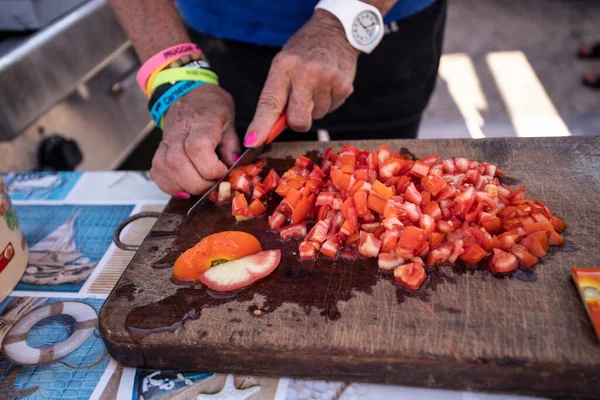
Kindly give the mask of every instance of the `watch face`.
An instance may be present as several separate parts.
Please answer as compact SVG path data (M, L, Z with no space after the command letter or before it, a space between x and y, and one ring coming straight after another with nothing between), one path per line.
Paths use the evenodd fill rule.
M352 33L355 40L362 45L367 45L373 42L377 37L381 28L377 15L371 11L363 11L357 15L352 24Z

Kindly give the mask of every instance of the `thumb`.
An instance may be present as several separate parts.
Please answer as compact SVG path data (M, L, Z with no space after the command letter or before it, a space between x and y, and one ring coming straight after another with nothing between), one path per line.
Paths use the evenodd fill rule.
M234 128L233 123L229 123L224 129L223 135L218 149L221 159L227 166L231 166L239 157L241 153L241 148L239 140Z
M244 141L244 147L256 147L265 142L271 129L285 108L290 90L291 82L287 74L278 72L272 68L270 71L260 96L255 114L246 134Z

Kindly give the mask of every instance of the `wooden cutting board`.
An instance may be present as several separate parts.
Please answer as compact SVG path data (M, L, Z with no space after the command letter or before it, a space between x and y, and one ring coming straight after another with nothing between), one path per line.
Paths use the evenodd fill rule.
M404 147L419 157L437 153L443 158L459 156L496 163L506 174L504 182L516 188L526 183L528 198L541 200L566 222L566 245L545 257L532 273L520 272L512 278L496 278L485 270L441 267L431 274L426 290L414 297L394 286L390 276L379 272L373 260L297 262L297 242L281 243L275 234L266 232L265 219L235 224L227 207L213 207L189 220L184 216L194 200L171 200L100 311L100 330L109 351L116 360L128 366L241 373L387 383L444 388L533 394L557 397L599 398L600 392L600 346L570 277L570 267L600 267L600 137L574 137L570 138L516 138L468 140L394 140L384 142L396 151ZM242 230L259 236L264 249L283 248L284 257L273 275L233 296L210 297L202 287L183 287L170 282L172 263L180 253L208 234L226 230ZM306 143L275 144L266 156L280 174L293 164L293 157L307 153L313 157L332 144L339 149L341 143ZM361 141L349 143L365 149L376 149L381 142Z

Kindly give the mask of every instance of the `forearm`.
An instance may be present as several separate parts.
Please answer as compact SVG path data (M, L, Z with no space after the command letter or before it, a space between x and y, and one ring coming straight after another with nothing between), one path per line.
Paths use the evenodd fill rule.
M127 36L131 41L138 55L143 62L161 50L177 44L190 42L189 36L175 6L174 0L108 0Z

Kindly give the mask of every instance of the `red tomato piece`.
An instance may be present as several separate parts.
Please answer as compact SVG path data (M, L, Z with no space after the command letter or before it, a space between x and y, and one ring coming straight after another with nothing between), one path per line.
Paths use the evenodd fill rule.
M393 252L397 246L399 234L396 230L387 230L383 232L379 238L382 242L381 251L382 253L386 253Z
M307 231L306 222L302 222L300 223L292 224L285 226L280 229L280 236L282 240L286 240L295 237L304 237L307 235Z
M427 238L427 233L425 230L412 226L407 226L401 234L398 242L398 246L401 247L416 250L420 248Z
M399 266L394 269L394 278L396 282L402 285L411 290L416 291L419 289L424 282L427 276L422 264L414 262L412 263L406 264Z
M378 267L383 270L392 270L397 267L404 263L405 260L392 251L393 252L383 252L378 255Z
M278 229L282 227L285 224L286 220L286 216L278 212L274 212L273 215L269 216L268 219L268 225L270 229Z
M555 216L551 217L551 222L556 232L561 233L564 231L565 227L565 223L559 218Z
M359 253L366 257L377 257L379 253L379 250L381 246L381 241L375 237L374 233L368 233L364 231L360 231L360 236Z
M429 174L430 166L419 160L417 160L412 167L410 171L411 174L416 177L421 178Z
M396 231L405 226L404 225L398 218L394 217L388 217L383 220L382 223L386 230L396 230Z
M457 220L443 221L445 220L441 220L437 221L437 230L442 233L447 233L452 232L456 230L462 226L461 222Z
M306 220L306 219L312 208L311 201L306 197L302 197L295 206L291 217L292 223L297 223Z
M441 244L434 248L430 251L427 257L426 264L429 266L433 266L445 263L447 262L454 249L454 243L444 242L446 243Z
M439 155L438 154L434 154L422 158L419 160L430 167L434 165L439 157Z
M483 227L488 232L491 234L496 234L502 231L502 223L500 219L495 215L491 213L482 213L479 218L479 225Z
M382 183L378 180L376 180L372 185L369 194L372 196L376 196L380 198L381 199L386 200L390 199L393 195L393 193L391 189Z
M429 192L434 196L437 196L441 191L448 184L445 180L439 176L435 175L424 176L421 180L421 184L423 188Z
M310 159L304 156L298 156L296 160L295 165L303 169L310 169L313 165L313 161Z
M332 218L330 217L318 222L311 230L307 236L307 240L322 244L327 238L328 233L332 223Z
M356 209L358 216L363 217L367 215L369 211L367 201L367 193L363 191L358 191L354 193L353 198Z
M538 258L529 252L527 248L519 244L515 244L511 249L512 254L513 254L519 259L520 263L526 267L530 268L534 266L537 262Z
M331 206L336 196L336 192L320 192L317 197L315 206L319 206L326 205Z
M218 196L218 192L216 191L212 191L209 196L209 200L215 203L219 203Z
M340 247L344 237L344 235L339 233L330 237L322 246L320 252L327 257L332 258L336 258Z
M237 176L237 177L232 183L232 188L241 192L244 193L248 194L250 190L250 182L246 174L241 174Z
M429 204L424 207L423 212L423 213L428 215L432 217L434 220L438 220L442 218L442 212L440 208L438 203L435 201L431 201Z
M488 255L487 251L477 244L469 244L465 249L464 253L459 257L464 261L469 264L476 265L484 258Z
M264 184L259 183L254 186L252 195L252 199L260 199L266 196L268 190L265 184Z
M299 244L299 255L301 260L315 260L317 256L317 250L311 243L307 241L304 241Z
M449 263L455 263L459 256L463 254L464 252L464 241L460 239L453 242L454 246L452 253L448 259Z
M384 214L384 210L386 203L386 201L377 196L370 194L368 197L367 201L367 205L369 209L379 214Z
M244 195L243 194L239 194L233 198L232 207L232 215L244 215L241 210L246 210L248 207L248 203Z
M405 200L409 201L414 204L419 205L421 204L422 200L422 196L420 192L416 189L415 184L411 182L408 186L404 195Z
M260 200L256 199L252 201L248 207L250 213L254 216L259 216L263 215L267 211L265 206Z
M414 250L412 249L405 248L398 246L395 251L399 256L405 260L412 260L414 257Z
M518 260L516 256L503 250L498 249L494 248L492 256L489 262L489 268L492 272L501 273L505 273L513 271L517 268L518 264Z
M471 186L467 188L454 199L455 203L454 210L456 216L463 217L468 213L472 206L475 200L475 189Z
M430 235L429 239L430 249L434 249L435 248L441 244L445 236L444 234L436 232L432 232Z
M430 216L426 214L424 214L420 216L419 223L419 227L429 233L431 233L435 230L436 226L435 220Z
M465 158L455 158L454 161L455 166L457 171L460 172L465 172L468 170L469 166L469 161Z
M391 152L388 146L384 145L380 145L378 152L378 159L380 164L383 163L389 159L391 155Z

